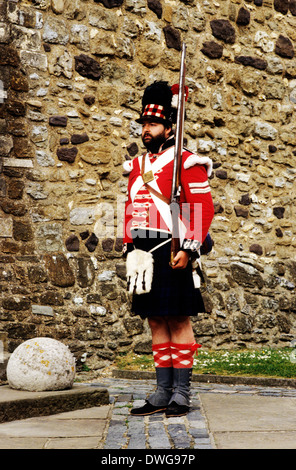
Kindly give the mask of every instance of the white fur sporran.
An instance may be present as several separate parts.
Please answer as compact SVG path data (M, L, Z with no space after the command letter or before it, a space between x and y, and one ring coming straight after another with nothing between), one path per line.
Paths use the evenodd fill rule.
M153 274L153 255L149 252L144 251L142 250L136 249L128 253L126 261L127 279L127 289L129 293L134 294L140 294L149 293L151 289Z

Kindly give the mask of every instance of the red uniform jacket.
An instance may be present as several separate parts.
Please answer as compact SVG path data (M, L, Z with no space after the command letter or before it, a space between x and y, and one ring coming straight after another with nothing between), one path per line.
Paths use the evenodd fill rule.
M125 168L130 171L128 187L128 196L125 207L124 234L123 243L132 243L132 230L136 228L171 232L170 219L168 215L169 206L158 197L152 194L145 186L141 175L142 159L145 158L145 170L152 170L155 179L147 184L155 187L165 198L170 199L172 182L173 166L173 156L174 148L173 146L157 154L147 154L147 156L136 157L134 160L126 162ZM184 225L183 236L184 240L182 248L197 251L207 235L214 213L214 209L208 179L211 172L211 160L207 157L200 157L185 149L182 154L181 177L180 218Z

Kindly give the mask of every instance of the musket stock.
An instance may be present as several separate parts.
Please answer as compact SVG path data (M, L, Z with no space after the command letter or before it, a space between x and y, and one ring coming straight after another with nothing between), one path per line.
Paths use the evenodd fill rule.
M185 78L186 68L185 64L186 50L186 46L183 42L182 49L179 85L176 129L174 159L173 174L170 207L172 218L172 233L171 250L170 265L172 262L180 248L179 218L180 212L180 208L179 203L181 191L181 184L180 177L182 156L184 127L185 107Z

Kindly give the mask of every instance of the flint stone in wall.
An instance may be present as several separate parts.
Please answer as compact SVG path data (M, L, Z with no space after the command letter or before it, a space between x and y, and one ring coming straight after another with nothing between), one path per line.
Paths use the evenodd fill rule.
M87 134L85 133L81 134L75 134L71 136L71 143L74 145L83 143L89 141L89 138Z
M40 303L44 305L62 306L64 305L64 301L63 294L60 292L55 291L53 290L49 290L51 291L46 291L46 292L40 295Z
M137 143L134 142L132 143L127 146L127 150L130 156L134 157L139 151L139 149Z
M62 228L60 224L56 223L45 223L38 227L36 233L36 237L38 241L39 249L43 251L52 252L61 250L63 248L62 239Z
M26 114L26 106L23 102L16 100L10 100L12 101L8 101L6 106L7 110L7 111L10 115L19 117L21 116L25 116Z
M235 30L231 24L228 20L218 19L216 20L212 20L210 23L213 35L218 39L223 40L225 43L234 44L235 40Z
M71 55L64 49L57 46L49 57L49 61L48 68L49 73L58 76L62 75L68 78L72 78L73 72L73 60Z
M36 160L39 165L43 167L45 167L54 166L55 162L54 158L50 155L45 152L46 151L41 150L37 150L36 153Z
M48 272L49 278L52 284L59 287L69 287L75 285L75 278L72 270L67 259L64 255L59 253L53 255L45 254L44 259L45 265Z
M88 142L81 144L80 150L81 159L90 164L95 165L109 163L112 157L110 149L105 139L101 139L99 142L93 143Z
M49 118L49 124L53 126L55 126L66 127L67 125L68 118L65 116L53 116Z
M33 68L44 71L47 70L47 56L38 52L26 50L22 50L21 49L20 54L21 61L23 65L27 65Z
M6 156L8 156L13 147L13 140L11 136L1 136L0 134L0 155L1 157Z
M113 250L114 246L114 240L110 238L102 240L102 247L103 251L107 252L111 252Z
M0 23L0 43L9 43L10 41L10 25L4 23Z
M11 238L13 233L13 222L12 218L8 217L4 218L0 218L0 229L1 237L3 238L7 238L5 237Z
M19 204L15 203L14 202L9 200L6 200L1 203L0 204L1 208L6 214L10 214L16 216L16 217L20 217L24 215L27 211L27 207L23 204Z
M94 222L95 208L76 208L70 211L70 221L72 225L90 225Z
M244 208L239 206L235 206L234 209L237 217L240 217L247 218L249 214L249 211L248 210Z
M204 43L203 42L203 47L201 48L201 52L205 55L212 59L218 59L222 57L223 53L223 46L219 44L214 41L208 41Z
M157 16L160 19L162 16L162 5L160 1L158 0L148 0L148 8L154 12Z
M255 124L255 130L254 128L255 135L257 135L264 139L268 139L275 140L277 136L278 132L277 131L274 127L269 124L265 122L261 122L257 121Z
M26 222L15 220L13 222L13 237L16 241L20 241L27 242L33 240L33 233L31 225L29 222Z
M80 54L79 56L74 56L75 62L75 69L81 76L95 80L99 80L101 76L101 68L99 63L90 57L84 54Z
M89 106L93 105L95 102L95 96L91 95L86 95L85 97L84 95L84 99L83 97L85 103Z
M278 219L282 219L284 216L285 208L283 207L274 207L273 209L273 213Z
M89 252L94 252L97 246L99 241L97 237L94 233L92 233L85 244L85 245Z
M275 10L285 15L286 14L288 13L289 7L289 1L285 0L274 0L274 6Z
M289 98L292 103L296 103L296 88L294 88L290 94Z
M12 26L11 31L11 38L13 42L18 49L34 50L36 51L41 49L41 35L39 31L18 26Z
M189 25L189 20L188 9L184 7L181 6L174 12L172 22L173 26L184 31L188 31Z
M60 14L64 11L65 3L64 5L64 0L51 0L51 7L55 14Z
M41 315L52 316L52 317L54 316L54 312L52 308L53 307L48 306L36 305L32 305L32 313L36 315Z
M198 11L194 11L193 14L193 22L192 26L194 30L200 32L204 30L206 26L206 20L204 14Z
M77 236L75 235L71 235L66 239L65 243L67 250L72 252L77 251L75 252L79 251L79 240Z
M235 330L236 331L239 333L245 334L246 333L250 333L252 330L253 323L253 319L249 316L243 315L238 315L234 318L233 322Z
M41 199L45 199L48 197L48 193L45 192L43 187L40 183L36 182L29 182L27 186L26 193L30 195L32 198L36 200ZM32 163L31 161L31 164L33 167Z
M155 22L151 22L147 21L145 24L145 29L144 36L146 39L150 39L152 41L156 41L154 42L160 43L162 34L162 30L161 28L157 26Z
M29 91L29 87L27 79L22 73L15 71L13 75L11 76L10 85L13 90L20 92L27 92Z
M296 0L290 0L289 8L292 15L295 16L296 16Z
M253 244L249 247L249 251L254 253L258 255L262 255L263 253L263 249L261 245L257 244Z
M133 318L127 318L123 320L123 322L128 334L128 336L133 336L137 334L142 334L144 330L143 325L143 323L141 319Z
M200 322L198 325L198 327L195 326L193 327L196 335L201 336L215 336L216 332L214 325L212 324L210 320L205 320L207 321Z
M66 45L69 40L69 31L65 21L59 19L53 18L48 17L44 25L43 38L44 42L55 44L59 44Z
M166 44L168 48L172 48L177 50L180 51L181 49L181 37L180 32L176 29L169 25L163 28Z
M73 148L58 148L57 151L57 155L59 159L59 160L68 162L69 163L74 163L78 152L78 149L75 147L71 147Z
M265 70L267 67L267 62L266 60L255 57L247 56L236 56L235 58L235 62L239 63L245 66L250 66L257 69L261 70Z
M268 77L264 82L263 92L267 99L276 99L281 100L284 98L286 91L286 87L282 79L270 78Z
M10 179L10 180L8 183L7 194L9 198L14 199L22 199L24 186L24 182L18 179Z
M5 197L6 195L6 182L4 178L0 178L0 197Z
M19 61L20 63L19 57L17 51L14 47L5 45L1 45L0 48L0 65L10 65L14 67L20 66L19 65Z
M123 3L123 0L95 0L96 3L102 3L105 7L110 9L112 8L116 8L120 7Z
M126 0L125 5L127 11L129 11L134 14L142 17L145 16L146 12L146 1L144 0Z
M95 269L92 260L89 258L82 258L82 257L77 259L77 281L80 287L89 287L93 284L95 277Z
M89 13L89 24L98 28L111 31L116 31L118 26L118 17L116 13L111 11L108 11L102 7L97 7Z
M8 297L3 300L2 307L6 310L11 310L20 311L27 310L29 309L31 305L30 300L29 300L25 297L16 297L8 298Z
M252 95L256 95L261 91L262 87L261 77L259 73L260 72L249 71L251 70L246 70L240 77L240 85L245 94Z
M284 67L282 61L277 57L270 57L267 61L267 72L268 72L274 75L277 74L282 74L284 69ZM289 69L289 64L286 69L288 76L289 74L289 70L293 74L294 67L293 66Z
M98 280L101 281L112 281L112 280L114 276L115 272L113 271L107 270L109 271L104 271L98 275Z
M75 376L75 359L67 346L57 340L50 338L43 337L41 338L34 338L24 342L14 350L9 359L7 366L7 379L11 388L16 389L32 391L61 390L72 387Z
M28 277L30 281L31 282L35 284L42 283L47 281L47 275L44 269L40 266L31 266L29 267L28 268Z
M114 56L118 57L122 59L133 59L135 52L135 48L133 43L130 39L123 36L117 36L116 39L112 36L105 36L101 38L97 35L92 41L90 51L93 54L101 56Z
M276 43L275 49L275 53L282 57L291 59L295 56L294 48L293 44L289 38L285 37L282 35L280 35Z
M263 280L258 270L252 266L239 262L234 262L230 264L230 268L232 275L233 280L238 284L244 287L257 288L261 289L264 285Z
M156 66L160 63L162 55L162 53L161 48L157 45L153 43L147 43L147 42L139 48L138 53L138 57L140 61L144 65L148 68L152 68ZM149 44L148 48L147 44Z
M242 7L239 11L236 22L237 22L238 25L245 26L249 24L250 22L250 13L247 9Z
M215 172L215 176L219 178L220 179L227 179L227 172L228 171L224 170L220 169L222 170L218 170Z
M79 49L85 50L89 50L89 34L88 29L85 25L75 24L71 26L70 35L70 42L71 44L75 44Z
M274 42L270 40L270 38L269 34L264 31L257 31L254 37L254 41L257 46L261 48L264 52L271 52L273 51L275 47Z

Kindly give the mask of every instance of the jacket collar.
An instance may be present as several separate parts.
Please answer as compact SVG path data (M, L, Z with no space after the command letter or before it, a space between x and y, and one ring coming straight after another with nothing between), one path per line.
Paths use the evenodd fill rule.
M175 137L176 136L172 135L161 145L159 149L159 153L160 153L165 150L175 145Z

